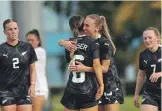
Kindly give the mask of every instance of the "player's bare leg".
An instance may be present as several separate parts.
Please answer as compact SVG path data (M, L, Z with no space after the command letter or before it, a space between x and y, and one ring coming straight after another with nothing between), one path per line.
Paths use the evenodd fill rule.
M17 108L18 106L18 111L32 111L32 105L31 104L27 105L26 104L24 105L18 105Z
M2 111L16 111L16 105L6 105L8 106L3 106L1 107Z
M156 106L151 105L147 104L142 104L141 107L141 111L158 111L158 107Z
M119 105L121 104L116 103L114 104L110 104L104 105L104 111L119 111Z
M42 111L45 101L45 97L43 96L37 96L33 98L32 101L33 104L32 107L33 110L31 111Z
M98 105L98 111L104 111L104 105Z
M83 111L98 111L98 105L96 105L96 106L88 108L82 109L80 110Z

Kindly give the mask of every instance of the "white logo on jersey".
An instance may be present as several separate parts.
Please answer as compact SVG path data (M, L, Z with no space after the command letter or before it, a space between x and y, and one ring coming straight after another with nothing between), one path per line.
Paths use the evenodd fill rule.
M103 103L101 102L103 101L99 100L98 104Z
M119 88L116 88L115 91L119 90Z
M22 53L23 57L27 52L27 51L23 52Z
M8 58L8 52L7 54L3 54L3 56Z
M98 45L99 45L99 43L95 43Z
M147 99L145 98L141 101L143 102Z
M107 43L105 43L103 44L109 46L109 44Z
M107 96L111 96L112 94L112 92L108 93L105 92L104 95Z
M119 103L117 100L113 103Z
M147 65L147 61L149 60L144 60L144 61Z
M7 98L6 100L3 100L2 103L3 104L7 102Z
M158 59L158 62L161 62L162 61L162 57L161 59Z

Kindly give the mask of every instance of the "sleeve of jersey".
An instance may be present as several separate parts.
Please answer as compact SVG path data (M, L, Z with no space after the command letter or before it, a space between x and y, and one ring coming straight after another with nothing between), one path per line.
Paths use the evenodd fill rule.
M67 63L69 63L71 61L70 54L70 50L69 52L66 48L65 51L65 58ZM69 40L73 40L75 38L69 38Z
M29 44L30 49L30 53L29 64L31 64L35 62L36 60L37 62L37 58L34 48L30 45Z
M139 68L140 70L144 70L143 64L142 59L143 61L142 57L142 53L140 53L139 60Z
M94 41L91 45L92 51L92 55L93 57L91 58L95 59L100 58L100 54L99 47Z
M108 59L112 58L113 52L113 48L112 48L110 43L107 41L101 45L103 46L101 50L102 50L101 59Z
M69 51L65 49L65 57L67 62L69 63L71 60L70 56L70 52Z

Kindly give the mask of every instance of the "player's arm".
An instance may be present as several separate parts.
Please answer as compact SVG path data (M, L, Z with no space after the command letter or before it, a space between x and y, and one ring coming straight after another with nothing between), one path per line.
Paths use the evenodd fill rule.
M31 85L35 85L36 81L36 72L35 63L31 63L33 64L30 64L30 81Z
M146 72L142 70L139 70L138 73L136 83L135 95L139 95L139 91L140 92L144 82L146 74Z
M79 65L71 65L69 66L69 70L72 71L84 72L94 72L94 68L92 67L86 66L80 62L76 61L76 63ZM110 64L110 60L102 60L102 63L101 68L103 73L107 72ZM90 74L91 74L92 73L90 73Z
M134 98L134 104L138 109L140 107L139 103L138 99L139 101L139 94L143 85L146 74L146 72L142 70L139 70L138 73L136 83L135 93Z
M103 78L102 69L100 61L100 54L98 44L97 46L94 42L94 45L93 42L91 46L92 52L93 64L93 68L96 75L97 80L98 80L99 87L97 91L96 98L97 99L98 99L103 95L104 87Z
M139 101L139 94L143 85L145 79L146 73L144 69L145 69L143 65L143 58L142 53L140 53L139 62L139 70L137 76L136 85L134 97L134 104L138 109L140 106L138 99Z
M101 51L102 50L101 56L100 59L101 57L102 66L102 70L104 73L108 72L108 71L110 64L111 58L112 58L114 54L113 50L114 51L111 43L109 42L111 41L106 40L106 42L105 40L103 44L102 45L101 43L102 47Z
M110 63L110 59L112 58L113 54L113 48L110 46L112 46L110 42L108 41L106 41L102 44L100 45L104 45L103 46L101 50L102 50L101 56L102 62L101 60L102 64L102 67L101 68L103 73L109 72L108 71ZM78 65L72 65L68 68L70 68L70 71L87 72L94 72L94 71L93 67L90 67L86 66L80 62L77 62Z
M93 60L93 67L94 71L96 74L97 79L100 86L103 86L103 79L102 70L100 62L100 60L101 59L97 58Z
M76 41L66 40L59 40L58 43L59 45L65 48L69 51L75 51L77 49L76 45Z
M35 61L37 61L37 57L34 49L31 45L30 43L29 46L29 50L30 54L29 57L30 55L29 60L30 75L30 86L28 91L28 95L29 93L31 97L35 97L35 89L36 75Z

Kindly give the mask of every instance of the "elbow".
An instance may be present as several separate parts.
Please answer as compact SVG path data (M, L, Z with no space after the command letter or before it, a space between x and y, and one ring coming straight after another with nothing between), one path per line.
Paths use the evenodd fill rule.
M103 68L102 71L104 73L108 72L108 68Z
M96 68L101 68L101 65L99 64L95 64L94 62L93 67Z
M61 45L61 41L62 40L58 41L58 43L61 47L62 43Z
M102 72L104 73L108 72L109 67L106 67L102 65Z

